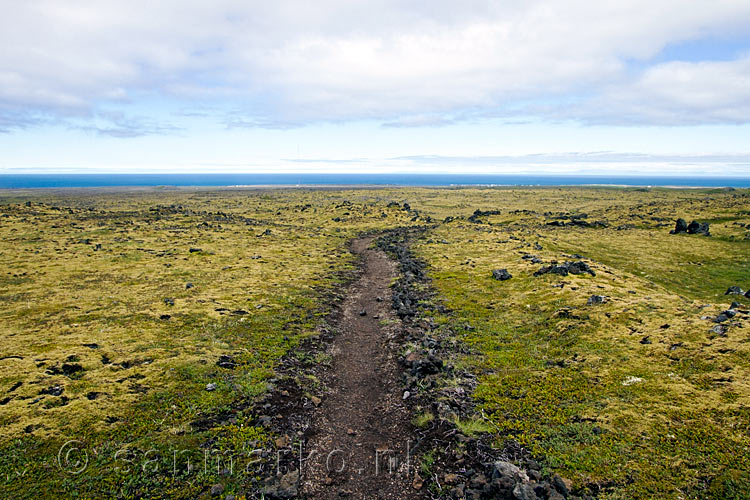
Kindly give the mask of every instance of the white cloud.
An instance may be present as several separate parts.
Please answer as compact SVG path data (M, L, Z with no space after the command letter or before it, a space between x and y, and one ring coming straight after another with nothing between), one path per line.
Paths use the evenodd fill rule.
M97 110L113 103L137 107L141 98L220 104L234 110L227 122L243 126L283 127L315 121L376 119L395 125L429 125L472 116L533 114L551 118L561 117L608 123L748 123L748 58L728 62L664 63L632 76L626 61L650 59L667 44L714 36L732 36L750 32L750 3L746 0L692 1L662 0L600 1L460 2L345 1L341 0L252 2L242 1L67 1L44 0L24 2L0 0L0 127L12 128L15 117L42 112L58 117L96 115ZM572 99L577 105L562 109L556 101Z

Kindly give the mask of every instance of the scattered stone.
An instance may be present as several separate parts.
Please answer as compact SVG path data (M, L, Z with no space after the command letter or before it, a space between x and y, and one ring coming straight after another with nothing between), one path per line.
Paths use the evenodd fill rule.
M92 349L98 349L100 346L96 343L84 343L83 346Z
M233 369L238 365L235 361L231 356L227 355L221 355L216 362L217 366L228 369Z
M725 293L725 295L743 295L745 292L738 286L730 286Z
M409 398L411 394L410 391L404 391L402 398L404 400L405 400Z
M555 474L551 479L550 483L554 489L564 497L567 498L570 493L568 486L565 482L559 475Z
M366 316L367 314L366 310L364 310L364 309L359 312L360 317L361 316Z
M513 497L518 500L538 500L539 497L537 496L535 491L533 485L529 483L517 483L514 487L512 491Z
M533 276L540 276L548 273L557 274L561 276L567 276L569 273L577 275L587 273L592 276L596 276L596 273L591 269L589 265L582 261L576 261L574 262L568 262L558 265L554 265L544 266L535 272Z
M173 298L163 298L163 301L165 305L170 306L174 306L175 303Z
M84 369L80 364L76 363L64 363L62 366L62 373L66 376L70 377L78 373L83 371Z
M162 320L167 320L171 319L171 315L167 314L163 314L158 317Z
M64 388L62 386L58 385L54 385L47 388L43 389L38 393L40 394L44 394L54 396L60 396L64 392Z
M739 302L733 301L731 304L729 309L731 309L733 310L741 307L741 305Z
M687 228L687 234L701 234L705 236L710 236L709 225L708 223L700 223L696 221L692 221Z
M606 297L601 295L592 295L588 298L587 303L587 305L592 305L601 304L606 302Z
M459 478L457 474L447 473L443 475L443 482L446 484L452 485L457 483Z
M729 320L730 316L725 311L716 316L716 317L713 321L717 323L721 323Z
M640 341L640 343L645 345L650 344L652 344L652 341L650 340L650 336L644 336Z
M676 234L683 233L687 232L687 228L688 228L687 222L683 219L682 218L678 218L676 222L675 228L671 231L670 230L670 234Z
M508 269L497 269L492 271L492 275L494 279L501 281L504 281L512 278L512 275L506 270Z
M424 483L421 477L417 474L415 474L412 482L412 486L415 490L419 490L423 487Z
M726 331L727 333L728 327L722 324L718 324L711 328L711 332L720 336L726 336Z
M186 282L185 288L188 289L192 289L194 286L192 282L188 282L187 284Z
M268 496L279 498L292 498L297 496L300 476L298 470L292 470L283 475L274 493Z
M517 466L509 462L503 461L496 461L493 466L492 478L508 478L514 482L528 482L529 480L527 473L522 470Z
M493 215L497 215L501 214L501 210L490 210L484 211L477 209L467 220L471 222L478 222L478 217Z
M217 496L221 495L224 491L225 488L224 485L219 483L220 484L215 484L211 487L210 492L211 496Z
M310 399L316 407L320 405L322 401L321 398L320 398L316 396L311 396Z
M202 249L200 248L189 248L189 253L193 253L202 252Z
M628 386L637 383L643 382L643 379L639 377L632 376L628 376L622 383L623 386Z
M205 388L205 390L210 392L216 390L217 388L217 384L213 383L208 383Z

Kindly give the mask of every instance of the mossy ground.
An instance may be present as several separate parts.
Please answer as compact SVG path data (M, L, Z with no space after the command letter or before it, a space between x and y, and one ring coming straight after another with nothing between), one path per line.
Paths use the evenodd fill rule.
M126 497L145 494L194 498L219 479L221 471L209 466L196 475L173 457L174 450L188 450L202 466L204 450L241 452L273 441L247 409L236 411L234 421L196 430L192 423L253 400L265 391L277 362L314 331L327 312L327 295L354 266L345 242L362 232L456 218L433 226L413 247L427 263L434 287L449 311L433 318L472 347L474 354L457 361L481 376L475 396L488 418L460 421L469 432L492 432L499 443L513 437L545 459L544 466L574 480L577 486L614 485L604 495L613 498L740 498L750 490L750 351L747 319L730 328L725 337L712 334L709 319L739 297L722 295L730 284L750 288L750 197L747 191L589 188L389 189L363 190L184 190L100 192L9 192L0 197L0 302L0 398L8 399L0 408L0 490L10 497ZM522 253L536 254L546 263L580 253L589 260L597 276L531 276L541 266L522 259ZM88 451L89 465L80 475L60 470L57 450L71 438ZM677 217L711 222L712 237L668 234ZM545 222L583 213L609 227L553 227ZM240 364L234 371L215 366L220 355L231 355ZM491 269L507 268L514 277L504 282L492 280ZM604 305L587 306L585 300L594 293L610 298ZM220 478L232 493L248 478ZM409 202L418 215L387 205L392 200ZM475 209L501 211L468 221ZM84 369L65 376L62 365L79 365ZM60 396L39 393L55 385L64 389Z
M465 217L439 226L414 248L429 264L433 284L452 313L435 317L475 348L476 354L460 361L482 375L475 396L494 425L498 443L511 437L545 458L544 466L593 491L611 485L601 496L612 498L746 498L750 487L750 410L748 319L731 326L725 338L710 332L712 318L738 297L722 295L731 284L750 285L750 242L745 224L750 223L750 199L746 192L584 189L476 190L473 202L464 206L456 195L455 210L448 208L452 192L443 198L440 214ZM525 253L536 255L547 264L583 254L597 275L532 276L541 266L521 258ZM668 234L676 217L711 221L712 237ZM556 227L545 224L558 217L587 213L587 221L606 221L609 227ZM491 269L507 268L514 278L503 282L492 279ZM476 209L502 211L470 223L466 218ZM594 294L609 297L605 304L587 306L587 298Z
M314 331L327 312L327 295L341 284L343 274L355 267L346 243L358 233L409 223L411 217L375 192L281 191L213 191L185 191L67 194L63 192L6 195L2 203L0 257L4 265L0 283L0 345L4 402L0 409L0 467L4 476L0 488L15 497L38 497L40 490L86 497L153 495L194 497L215 481L218 472L210 468L202 474L182 474L188 456L180 456L180 474L173 474L174 450L190 450L192 462L202 464L205 449L222 452L263 445L269 438L262 428L251 427L249 410L236 412L234 424L196 430L192 423L251 402L265 390L277 362ZM70 439L87 452L89 463L82 474L70 474L58 466L58 449ZM230 355L240 365L232 370L216 366L220 355ZM82 367L74 373L64 373L66 365ZM58 386L59 395L43 393ZM208 383L216 384L215 391L205 391Z

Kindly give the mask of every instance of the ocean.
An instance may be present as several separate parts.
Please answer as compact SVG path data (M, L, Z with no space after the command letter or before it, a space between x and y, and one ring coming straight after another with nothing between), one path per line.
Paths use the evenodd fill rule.
M0 189L156 186L327 186L344 185L395 186L532 186L587 185L664 186L707 187L725 187L750 188L750 177L695 177L604 175L546 175L524 174L513 175L471 174L334 174L330 173L280 174L228 174L216 173L182 174L0 174Z

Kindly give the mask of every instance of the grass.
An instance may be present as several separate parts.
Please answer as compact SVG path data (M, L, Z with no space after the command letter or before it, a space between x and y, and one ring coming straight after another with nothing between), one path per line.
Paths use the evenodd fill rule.
M0 251L5 267L0 279L0 351L3 355L0 387L9 399L0 408L0 492L16 498L39 498L39 491L84 497L128 497L140 495L193 498L215 483L222 471L214 467L174 474L174 452L202 466L204 451L250 459L242 450L269 442L267 430L250 425L254 416L242 409L265 392L279 358L294 351L303 339L313 334L327 311L328 295L339 286L343 275L355 266L345 245L355 234L410 223L406 212L386 207L390 199L371 192L272 191L132 192L79 194L44 192L21 196L11 192L0 200L2 218ZM72 474L60 467L58 451L70 439L89 456L83 473ZM231 411L235 420L202 429L194 423ZM240 488L253 474L236 474L226 479L228 491ZM232 371L215 365L221 355L230 355L239 366ZM81 370L65 375L65 363L80 365ZM314 389L318 381L304 380L305 386ZM56 386L61 394L44 394ZM215 391L206 391L207 384L215 384ZM330 362L324 355L315 362Z
M647 192L583 189L558 190L481 190L484 203L471 205L460 215L469 216L474 208L503 210L474 224L462 219L437 227L416 246L418 254L428 262L433 283L450 312L432 318L449 326L480 354L460 361L481 376L475 396L495 427L498 445L512 437L544 459L545 468L572 478L579 488L597 490L599 485L613 486L603 498L740 498L750 487L746 472L750 464L747 405L750 400L748 346L741 327L732 327L725 338L709 333L712 323L700 317L716 314L730 304L723 291L735 283L747 288L749 242L733 222L747 223L750 200L746 192L657 191ZM597 275L532 276L539 266L521 258L525 252L539 256L544 262L572 260L571 254L586 255ZM674 219L678 217L725 221L711 226L713 237L668 234ZM607 228L554 227L545 224L554 217L587 212L589 221L607 221ZM503 283L492 279L491 269L507 268L514 278ZM594 294L608 296L606 304L587 306L587 298ZM529 207L538 207L536 212L513 213Z
M589 188L488 188L450 189L391 188L364 190L264 190L62 191L8 192L0 196L0 358L0 493L12 498L200 497L218 480L238 494L256 473L257 450L272 447L275 437L253 423L252 404L273 382L276 365L284 355L304 355L297 347L324 319L329 302L354 264L345 244L357 234L413 224L432 225L413 248L427 262L432 284L448 311L431 310L432 320L468 345L471 355L458 356L452 363L478 375L477 414L454 422L464 434L490 433L498 446L511 437L532 450L546 470L571 478L580 490L609 486L600 496L611 498L742 498L750 488L750 352L743 318L723 336L711 333L709 320L735 299L750 307L747 299L722 295L730 284L750 288L750 195L747 191ZM547 263L585 257L597 275L532 275L541 266L521 258L527 252ZM712 237L668 234L677 217L711 222ZM583 214L598 227L552 227L546 222ZM215 364L221 355L231 355L239 366L230 371ZM499 283L490 276L496 268L507 268L514 278ZM413 417L415 427L426 427L436 416L424 412ZM69 473L84 451L89 461L81 474ZM320 381L299 377L301 387L313 392ZM387 205L393 201L410 203L415 213ZM592 294L607 296L604 304L586 305ZM426 476L432 469L429 452L420 463ZM467 220L476 209L501 212ZM331 359L321 354L307 361L327 365ZM73 440L71 453L59 455L61 445ZM244 474L222 475L228 465ZM66 375L65 364L82 367Z

